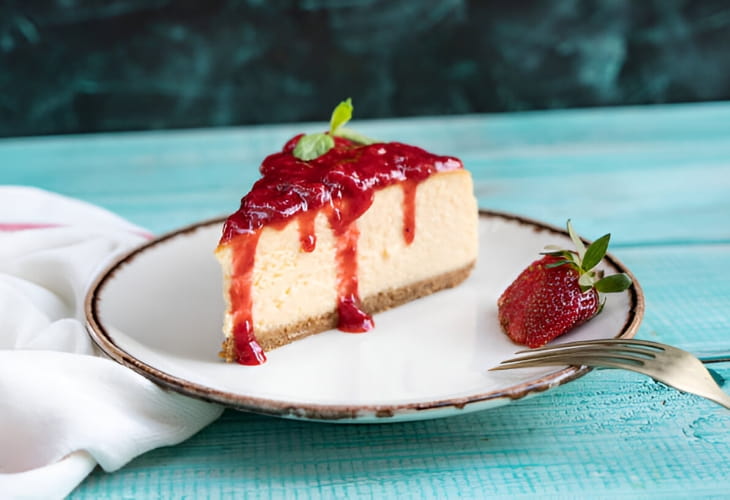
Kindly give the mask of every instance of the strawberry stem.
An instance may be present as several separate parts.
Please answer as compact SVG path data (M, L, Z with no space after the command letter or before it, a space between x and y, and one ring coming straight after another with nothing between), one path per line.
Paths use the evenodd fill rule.
M624 273L604 277L602 270L595 269L606 255L610 240L610 233L606 234L592 242L586 247L583 241L573 228L572 221L568 219L566 225L569 236L576 248L576 251L566 250L554 245L545 246L547 251L541 254L561 259L547 265L546 268L555 268L566 264L574 267L578 272L578 283L583 293L593 288L599 292L606 293L621 292L630 287L632 283L630 277Z

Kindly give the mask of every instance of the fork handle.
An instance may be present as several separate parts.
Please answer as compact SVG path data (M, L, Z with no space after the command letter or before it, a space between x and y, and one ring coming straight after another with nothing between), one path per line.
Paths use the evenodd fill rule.
M695 356L702 362L706 364L711 363L726 362L730 361L730 352L726 351L716 350L718 351L700 351L695 353Z

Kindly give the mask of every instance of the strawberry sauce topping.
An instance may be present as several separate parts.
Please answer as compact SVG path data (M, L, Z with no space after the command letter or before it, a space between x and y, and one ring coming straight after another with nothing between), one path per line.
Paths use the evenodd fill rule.
M262 177L241 201L240 209L227 219L220 242L233 244L233 271L230 296L236 359L240 364L255 365L265 361L264 353L256 341L252 316L251 283L259 229L268 225L282 230L293 217L298 219L301 250L310 253L316 248L315 217L321 211L325 213L337 239L337 281L339 329L349 332L363 332L373 328L373 319L361 309L357 278L357 247L359 232L355 221L371 206L375 190L400 182L403 189L403 237L409 245L415 237L415 199L417 185L434 173L462 168L462 163L456 158L431 154L420 148L396 142L361 145L335 136L335 147L315 160L303 161L292 155L301 134L288 141L281 152L267 156L260 168Z

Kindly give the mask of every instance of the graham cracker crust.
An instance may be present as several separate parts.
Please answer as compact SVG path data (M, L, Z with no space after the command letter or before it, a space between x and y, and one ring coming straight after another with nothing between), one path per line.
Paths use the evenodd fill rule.
M464 267L424 280L398 288L386 290L362 299L362 309L369 314L375 314L436 292L445 289L455 287L468 277L475 265L474 261ZM338 323L337 311L333 309L330 313L311 318L273 330L256 332L256 337L259 344L265 351L269 351L310 335L336 328ZM227 337L223 342L220 356L227 362L233 362L235 358L233 337Z

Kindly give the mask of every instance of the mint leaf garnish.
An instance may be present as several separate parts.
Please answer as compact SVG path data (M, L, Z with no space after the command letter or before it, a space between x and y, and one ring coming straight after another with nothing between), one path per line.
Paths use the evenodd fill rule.
M333 137L326 133L315 133L313 134L308 134L301 137L293 151L294 156L304 161L309 161L317 158L323 155L333 148L335 144Z
M363 135L353 130L343 127L338 130L335 135L339 137L342 137L351 141L359 144L366 145L373 144L381 141L376 140Z
M336 108L333 111L330 122L330 134L337 135L337 130L351 120L354 108L350 97L344 101L340 102Z
M303 135L298 142L292 153L297 158L304 161L309 161L317 158L325 154L335 146L334 136L341 137L362 145L367 145L375 143L379 141L367 137L351 130L342 127L352 118L354 108L350 97L344 101L340 102L333 111L330 120L330 128L328 132Z

